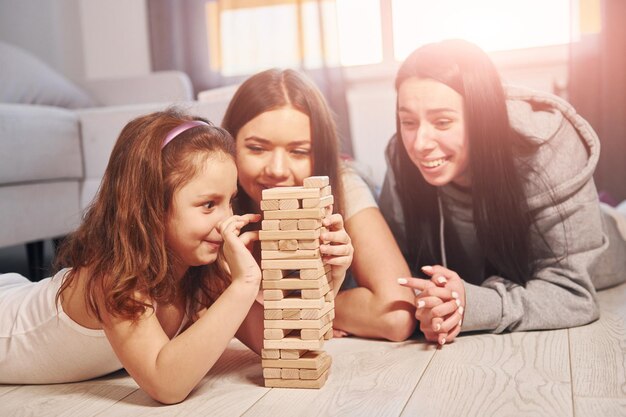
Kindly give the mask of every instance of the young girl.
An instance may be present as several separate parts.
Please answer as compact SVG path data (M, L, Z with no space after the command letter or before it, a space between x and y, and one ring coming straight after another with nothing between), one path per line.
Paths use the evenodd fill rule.
M72 382L97 377L124 367L144 391L161 403L176 403L185 399L220 356L244 319L259 289L261 273L246 245L256 239L256 231L239 234L241 227L260 219L258 215L233 216L231 202L237 191L233 140L226 131L172 109L137 118L126 125L115 145L98 194L79 228L63 246L56 262L63 268L53 277L34 283L16 274L0 275L0 383L19 384Z
M262 190L269 187L301 185L304 178L313 175L326 175L330 177L336 212L325 223L331 229L321 237L330 243L321 246L320 250L332 268L334 286L337 291L353 258L352 271L359 287L339 292L335 304L336 316L334 320L335 335L353 334L366 337L403 340L411 335L415 325L412 290L396 286L396 279L410 272L367 186L357 174L343 165L339 158L338 139L331 113L323 97L315 85L303 75L293 70L272 69L254 75L241 85L229 105L222 124L232 135L236 142L240 189L238 204L243 212L259 212Z
M519 88L504 88L494 66L486 54L474 45L461 41L446 41L419 48L404 61L397 75L397 134L388 145L387 153L389 168L380 203L414 271L421 269L432 280L400 279L400 283L422 291L416 298L416 316L427 339L442 344L449 342L462 331L485 330L495 332L561 328L586 324L598 318L594 287L603 288L623 280L626 260L626 247L623 235L618 232L620 217L601 210L592 176L598 159L599 142L591 127L565 102L551 95Z

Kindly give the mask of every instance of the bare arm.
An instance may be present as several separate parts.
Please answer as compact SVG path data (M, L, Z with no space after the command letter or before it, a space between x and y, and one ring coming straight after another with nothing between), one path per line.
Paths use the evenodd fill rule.
M238 230L253 217L233 216L219 227L225 241L224 252L232 274L232 283L206 312L184 332L170 340L155 314L149 309L136 321L115 318L109 315L103 317L103 328L116 354L126 369L144 391L157 400L164 403L174 403L182 401L206 374L221 355L248 313L258 291L261 278L261 273L252 255L245 246L246 240L253 239L254 232L245 233L237 238Z
M416 325L415 317L414 297L413 290L398 285L397 278L411 276L410 270L378 208L370 207L359 212L347 220L346 229L351 238L354 247L353 274L360 287L340 292L336 299L334 327L358 336L387 339L395 341L405 340L411 335Z

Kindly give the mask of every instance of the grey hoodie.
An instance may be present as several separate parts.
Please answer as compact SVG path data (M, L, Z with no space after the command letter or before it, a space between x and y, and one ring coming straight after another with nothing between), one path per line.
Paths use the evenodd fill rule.
M548 251L536 232L531 232L532 257L535 273L524 287L499 276L488 276L485 272L485 262L473 225L471 194L452 185L438 188L442 209L442 259L447 259L447 266L458 273L465 282L466 304L462 331L487 330L495 332L564 328L586 324L598 318L599 311L595 301L595 291L626 280L626 220L613 210L600 206L592 176L598 160L600 148L598 138L588 123L577 114L571 105L555 96L522 88L508 87L506 91L509 116L512 127L538 146L537 151L517 161L518 170L530 165L532 169L524 173L530 178L524 185L529 207L540 234L550 245L552 251ZM405 255L407 251L403 216L393 171L388 168L380 199L380 207ZM391 161L397 146L403 146L393 137L387 148L387 164Z

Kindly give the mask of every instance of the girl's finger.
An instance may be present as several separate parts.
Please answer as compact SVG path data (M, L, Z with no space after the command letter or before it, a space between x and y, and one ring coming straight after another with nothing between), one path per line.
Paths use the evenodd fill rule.
M455 312L456 313L452 314L443 321L440 328L442 332L449 332L453 329L458 326L461 320L461 315Z
M398 278L397 281L400 285L422 291L426 290L426 289L435 286L430 280L428 280L417 278L407 277L409 278Z
M435 317L442 318L449 315L457 310L460 305L460 301L457 299L451 300L444 303L435 307L431 310L431 314Z
M348 234L343 229L336 232L326 231L321 233L320 238L323 242L327 242L337 244L349 244L351 240Z
M323 255L322 260L324 264L329 265L342 266L349 267L352 261L352 257L350 256L324 256Z
M335 245L323 244L319 247L321 255L332 256L348 256L352 254L353 250L352 246L347 244L341 245Z
M460 332L461 331L461 327L460 326L456 326L446 337L446 343L450 343L453 342Z
M428 288L423 291L421 295L426 296L434 296L440 298L444 301L447 301L458 298L458 295L449 289L445 288L437 287L433 284Z
M424 297L420 295L416 297L415 301L415 305L417 309L421 309L425 308L427 309L431 309L442 304L443 302L440 298L436 297Z
M336 213L325 217L322 220L322 225L334 231L344 229L344 222L343 218L340 214Z
M255 241L259 240L259 232L257 231L249 231L240 235L239 237L246 246Z

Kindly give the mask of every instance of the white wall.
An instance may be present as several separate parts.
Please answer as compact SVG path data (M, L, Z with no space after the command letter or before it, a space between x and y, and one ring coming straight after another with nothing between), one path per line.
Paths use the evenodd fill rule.
M151 71L146 0L0 0L0 40L17 45L33 53L58 71L75 80L141 75Z

